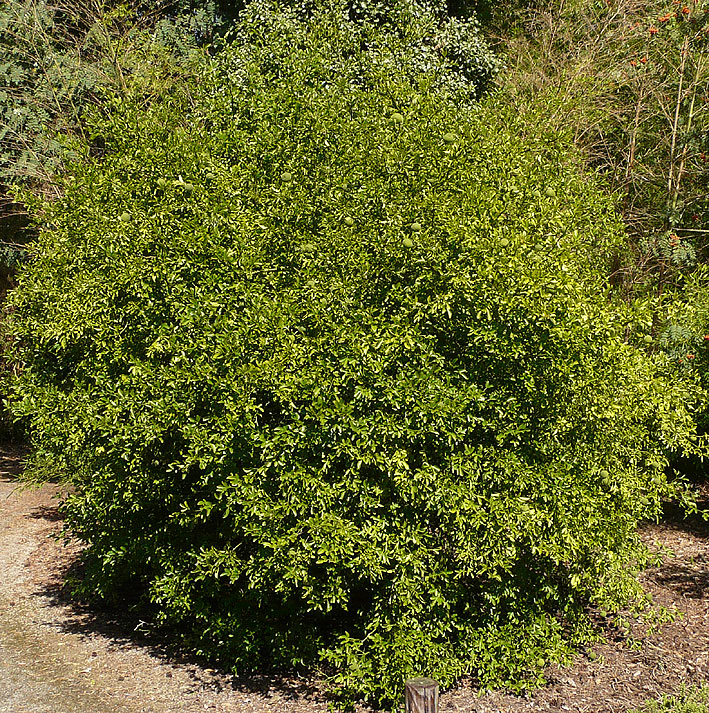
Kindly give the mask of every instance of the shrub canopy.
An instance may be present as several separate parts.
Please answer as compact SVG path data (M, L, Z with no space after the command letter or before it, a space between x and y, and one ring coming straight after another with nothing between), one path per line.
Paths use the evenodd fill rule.
M570 164L568 143L542 131L525 136L515 115L494 103L467 104L434 65L427 73L410 67L415 23L399 39L371 28L368 43L335 13L316 14L305 21L279 12L266 24L244 17L239 41L218 55L202 82L147 109L123 101L94 125L106 147L104 158L75 165L61 200L35 207L43 228L14 299L10 327L23 368L13 384L12 408L31 430L38 460L49 459L73 487L63 506L69 531L88 543L89 588L107 597L125 583L143 585L163 622L179 628L194 647L243 671L254 667L322 664L342 694L393 702L408 675L432 675L446 685L469 673L488 685L525 682L548 658L559 658L584 628L579 608L589 600L611 608L633 593L627 567L638 555L636 523L658 513L666 485L664 449L691 437L686 394L647 356L641 334L627 339L629 308L615 302L605 282L606 263L624 238L611 204Z

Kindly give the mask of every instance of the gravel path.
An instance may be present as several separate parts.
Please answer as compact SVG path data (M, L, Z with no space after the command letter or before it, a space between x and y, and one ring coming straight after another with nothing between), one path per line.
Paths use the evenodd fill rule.
M56 618L31 593L34 587L28 562L40 544L47 538L54 526L33 514L50 507L57 492L56 487L48 486L41 491L18 493L14 480L8 475L7 469L17 465L16 459L5 457L0 472L0 713L122 713L130 710L116 702L107 706L95 689L95 682L80 671L75 660L62 656L66 642L57 641Z
M16 479L20 458L16 452L0 449L0 713L299 713L328 713L328 704L317 682L298 679L260 677L240 680L166 653L156 639L144 633L146 625L128 611L96 611L70 603L61 585L63 575L77 557L78 545L64 546L51 536L61 527L56 509L58 486L46 485L37 490L19 490ZM571 668L548 670L549 685L525 698L497 692L481 695L468 684L441 695L441 713L533 713L571 711L582 713L619 713L641 705L647 699L678 691L683 684L698 684L709 679L709 530L705 522L670 520L662 525L645 528L644 537L670 547L678 556L644 575L644 584L658 603L680 611L683 617L654 631L637 623L630 633L636 645L616 634L589 655L579 655ZM357 707L358 713L377 713L365 707Z

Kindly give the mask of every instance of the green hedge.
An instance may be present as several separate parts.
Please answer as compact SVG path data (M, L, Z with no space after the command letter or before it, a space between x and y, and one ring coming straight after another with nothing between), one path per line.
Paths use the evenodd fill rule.
M320 665L344 700L360 695L389 704L397 700L407 675L431 675L447 685L470 673L483 685L526 685L585 632L583 605L590 600L611 609L634 595L632 565L641 554L635 530L639 519L656 516L667 492L664 451L691 438L690 395L647 355L643 334L627 330L632 308L615 301L606 283L606 264L624 238L611 204L572 166L568 143L541 130L524 136L517 117L497 104L467 105L434 68L424 73L410 69L417 24L397 38L372 31L368 42L332 13L301 21L285 13L265 24L243 19L242 42L222 51L200 83L148 109L124 103L94 125L106 146L105 157L75 165L63 198L34 208L43 228L13 299L11 329L22 370L12 385L11 408L29 426L38 464L62 474L74 488L62 507L71 533L87 542L88 590L108 597L126 585L143 587L162 621L183 633L191 647L243 670Z

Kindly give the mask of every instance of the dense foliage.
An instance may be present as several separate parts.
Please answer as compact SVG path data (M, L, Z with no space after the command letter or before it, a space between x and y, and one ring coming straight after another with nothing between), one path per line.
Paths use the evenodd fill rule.
M409 71L424 72L443 67L448 70L441 75L447 83L471 91L478 97L488 90L502 67L502 61L491 49L481 30L480 24L471 9L441 0L253 0L249 5L250 16L266 22L276 8L285 11L297 19L306 20L325 7L338 14L350 33L360 33L365 44L372 38L371 29L377 29L377 38L386 38L385 42L409 41L406 60Z
M162 93L195 50L228 31L245 2L166 0L148 5L137 0L102 0L96 3L85 0L3 0L0 11L0 185L27 179L48 183L69 151L66 134L83 134L83 115L88 104L103 101L106 90ZM380 0L350 0L334 3L355 27L372 24L394 31L412 14L426 19L427 33L421 33L420 64L445 56L482 93L499 69L501 64L485 43L475 19L451 17L444 1L400 0L385 3ZM279 4L301 17L308 17L319 6L329 4L321 0L280 0ZM253 7L265 21L275 3L258 1Z
M77 159L77 144L85 147L91 139L85 131L84 116L88 110L104 104L111 96L129 96L149 104L154 96L168 93L178 78L190 73L204 54L200 49L222 25L219 20L223 15L212 0L141 3L134 0L0 0L0 303L11 286L17 266L26 256L24 244L34 236L24 205L12 199L12 184L29 187L34 193L52 197L62 190L53 181L66 160ZM3 437L14 436L8 426L4 409L0 409L0 432ZM100 139L91 143L94 153L101 153ZM0 370L13 368L0 357Z
M43 227L12 303L11 332L22 371L13 384L12 408L31 430L38 465L60 473L74 487L63 508L71 532L87 542L88 588L108 597L127 584L143 587L162 621L179 629L194 648L243 670L266 666L322 665L343 698L357 695L392 702L409 674L430 674L445 684L471 672L484 684L526 685L546 660L560 657L584 633L583 604L590 600L610 610L634 595L632 565L642 554L635 530L638 520L656 515L667 492L665 450L688 444L692 429L687 388L644 352L651 338L629 306L614 300L605 278L612 254L625 239L610 202L568 160L573 153L564 138L529 124L497 102L476 106L445 60L419 65L428 20L413 16L395 32L369 24L364 35L341 13L274 12L264 24L259 4L242 20L236 42L219 54L199 83L149 106L120 100L93 125L105 155L74 164L59 201L34 205Z

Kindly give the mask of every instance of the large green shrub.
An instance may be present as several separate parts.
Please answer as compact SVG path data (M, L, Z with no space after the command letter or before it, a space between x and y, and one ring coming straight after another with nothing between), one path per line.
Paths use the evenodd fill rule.
M433 63L425 73L410 68L419 26L414 21L398 36L371 28L368 43L339 14L325 13L302 22L286 12L260 22L245 16L237 43L219 55L202 81L148 108L124 101L96 124L106 155L74 166L61 199L34 207L42 230L13 299L12 333L22 370L13 385L12 408L29 426L39 466L60 472L73 487L63 506L69 531L87 542L88 589L108 597L126 584L143 586L161 621L178 629L193 647L240 670L321 664L341 693L394 702L409 674L433 675L446 685L469 673L485 684L531 682L545 660L559 658L584 633L583 605L590 600L610 610L634 595L632 565L641 554L635 524L657 514L667 492L664 449L690 441L689 396L647 355L642 327L633 331L631 309L614 300L604 277L610 255L624 239L612 205L570 164L568 143L539 129L525 136L515 113L496 103L469 105L442 79L447 67Z

